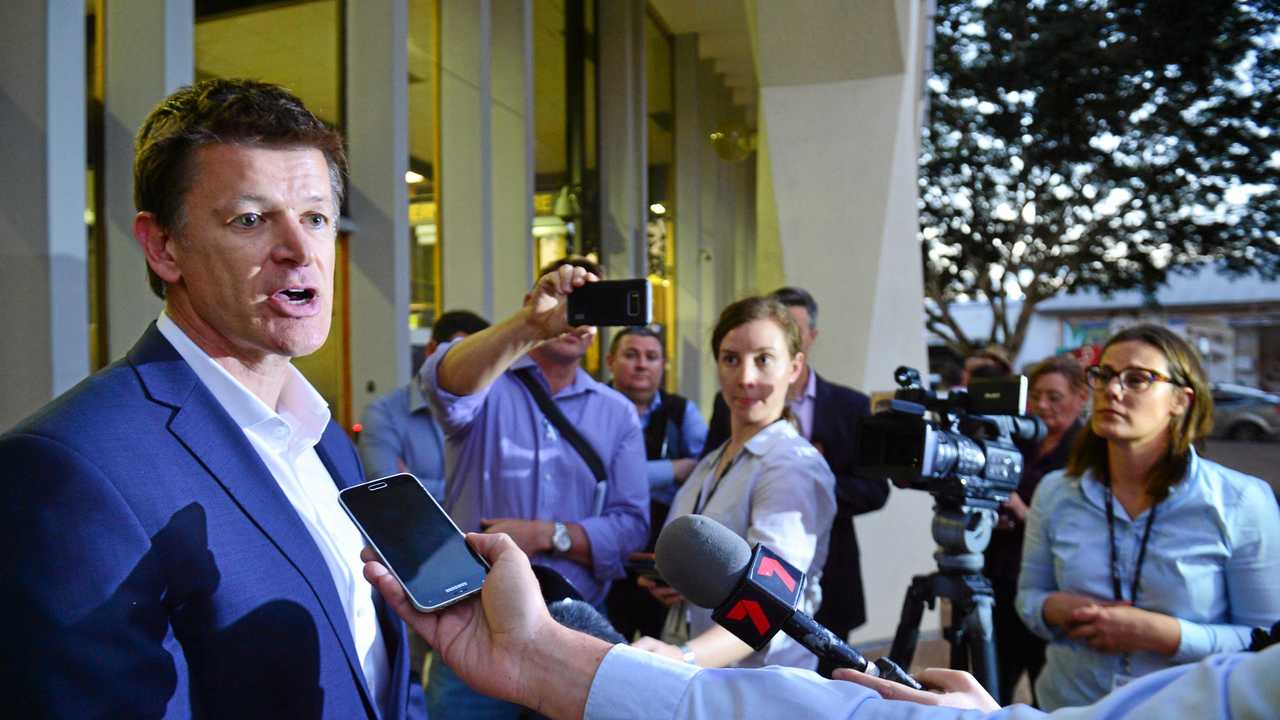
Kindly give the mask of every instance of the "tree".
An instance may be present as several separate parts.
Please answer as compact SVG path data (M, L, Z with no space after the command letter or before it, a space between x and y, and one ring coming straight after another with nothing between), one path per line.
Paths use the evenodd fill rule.
M1234 272L1258 271L1273 277L1280 269L1280 60L1280 11L1275 0L1207 0L1063 1L938 0L933 73L928 81L929 109L920 158L920 221L925 261L927 326L962 355L988 343L1001 344L1016 356L1037 303L1064 292L1142 288L1150 292L1176 270L1213 259ZM994 325L990 338L969 338L950 313L950 303L967 299L989 301ZM1012 312L1009 300L1021 296L1021 311Z

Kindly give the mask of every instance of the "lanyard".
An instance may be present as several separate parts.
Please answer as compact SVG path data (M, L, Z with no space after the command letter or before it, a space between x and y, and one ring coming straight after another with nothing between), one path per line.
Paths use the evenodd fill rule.
M1105 484L1107 507L1107 517L1110 546L1110 567L1114 598L1118 601L1124 600L1118 564L1117 549L1114 526L1114 519L1113 496L1109 482ZM1148 513L1148 518L1139 549L1130 596L1130 602L1136 607L1143 566L1153 523L1156 515L1158 504L1153 504Z
M705 481L699 489L698 495L695 500L694 510L694 514L700 514L711 501L720 486L723 479L743 456L746 452L745 446L743 446L725 468L723 472L717 473L715 480L704 502L703 499L703 489L705 489ZM724 452L727 450L729 444L727 441L720 451L721 457L718 457L715 465L718 466Z

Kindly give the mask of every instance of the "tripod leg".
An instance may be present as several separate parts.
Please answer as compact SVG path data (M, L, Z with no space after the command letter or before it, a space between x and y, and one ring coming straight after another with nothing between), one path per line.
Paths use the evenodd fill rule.
M890 653L890 658L903 668L909 668L917 646L920 623L922 619L925 604L933 600L932 585L932 575L914 577L905 595L899 622Z
M972 671L976 679L993 697L1000 698L1000 684L997 655L994 641L993 606L993 597L988 594L977 594L972 598L970 611L965 620L965 631Z

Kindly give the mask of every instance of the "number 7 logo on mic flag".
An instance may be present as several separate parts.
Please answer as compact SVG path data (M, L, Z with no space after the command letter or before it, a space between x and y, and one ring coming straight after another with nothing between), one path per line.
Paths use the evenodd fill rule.
M746 571L731 594L713 613L713 619L756 650L762 649L796 611L805 580L804 574L766 546L756 544Z
M762 577L773 576L779 579L785 586L788 592L794 592L796 583L794 579L779 560L767 556L763 556L760 561L757 570L757 576Z

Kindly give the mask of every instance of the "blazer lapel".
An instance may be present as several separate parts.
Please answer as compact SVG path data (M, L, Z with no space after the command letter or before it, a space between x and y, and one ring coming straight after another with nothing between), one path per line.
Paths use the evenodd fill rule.
M128 356L153 400L177 408L168 429L209 472L230 497L299 573L315 595L333 631L338 636L357 685L368 709L376 706L369 694L362 667L356 654L347 619L329 570L308 530L247 438L186 363L152 324ZM324 460L337 482L339 477Z

